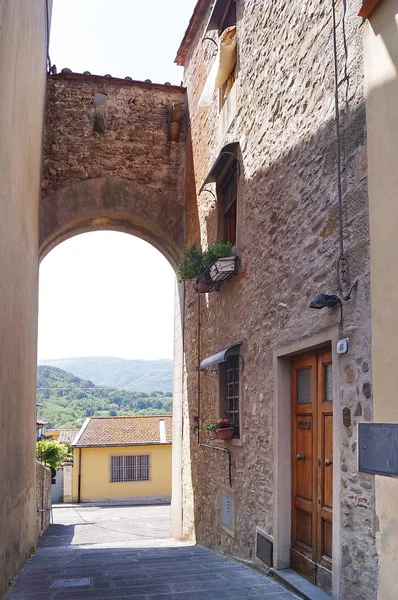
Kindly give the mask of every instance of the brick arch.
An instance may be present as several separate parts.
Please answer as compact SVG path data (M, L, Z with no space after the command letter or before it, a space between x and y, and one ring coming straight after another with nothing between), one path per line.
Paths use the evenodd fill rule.
M56 191L51 192L42 200L40 210L40 234L39 255L41 259L57 245L63 241L78 234L98 230L110 230L126 232L137 236L153 245L166 257L175 269L178 262L180 250L184 241L184 208L173 198L172 194L122 178L114 177L105 177L78 182Z

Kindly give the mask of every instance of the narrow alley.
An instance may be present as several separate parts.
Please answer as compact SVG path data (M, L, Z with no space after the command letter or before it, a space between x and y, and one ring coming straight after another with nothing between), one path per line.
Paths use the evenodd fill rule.
M99 600L125 598L137 600L208 600L239 599L294 600L295 596L270 579L232 560L204 548L168 538L169 520L169 506L111 507L68 506L54 509L54 522L42 538L37 554L30 558L10 589L6 600Z

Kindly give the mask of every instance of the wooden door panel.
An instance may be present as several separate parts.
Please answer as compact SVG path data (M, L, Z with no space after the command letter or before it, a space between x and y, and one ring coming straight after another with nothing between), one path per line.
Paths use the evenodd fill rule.
M306 550L306 555L308 554L307 550L311 550L310 556L312 556L312 539L313 535L312 526L313 519L312 516L312 512L304 511L296 507L295 516L296 525L295 538L295 545L304 545Z
M296 473L296 479L297 483L296 492L296 496L303 498L312 502L313 500L313 437L312 416L306 415L296 415L296 451L293 457Z
M333 498L333 464L326 466L328 464L326 461L333 462L333 414L322 414L322 432L323 444L321 462L322 471L321 475L322 487L322 499L321 497L322 508L327 507L332 508Z
M331 591L332 545L333 462L333 390L331 352L327 350L306 354L292 359L292 522L291 567L308 579L326 591Z

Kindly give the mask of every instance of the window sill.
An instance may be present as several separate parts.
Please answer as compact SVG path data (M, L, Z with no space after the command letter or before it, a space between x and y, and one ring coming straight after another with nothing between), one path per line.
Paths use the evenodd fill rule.
M230 440L211 440L217 442L221 445L230 445L238 447L242 447L243 445L243 440L240 438L233 438Z

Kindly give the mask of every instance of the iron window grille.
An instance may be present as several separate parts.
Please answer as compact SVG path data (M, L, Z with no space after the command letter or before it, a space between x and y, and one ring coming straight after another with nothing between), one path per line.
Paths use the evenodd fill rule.
M149 455L128 455L124 456L111 456L110 481L113 482L122 482L145 481L149 481Z
M239 424L240 420L239 385L240 359L239 355L235 355L227 358L226 361L223 365L223 371L224 369L222 386L224 389L224 401L225 411L224 409L225 418L230 420L234 425L234 429L233 438L240 438Z

